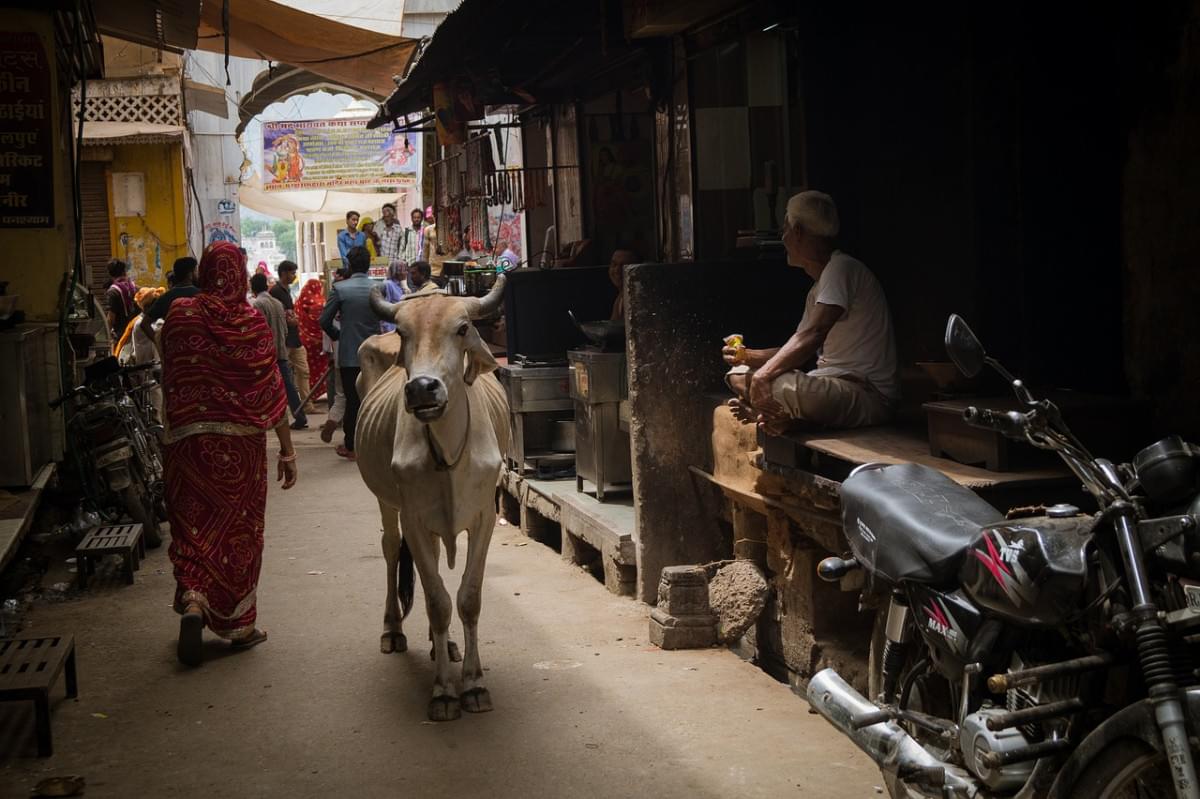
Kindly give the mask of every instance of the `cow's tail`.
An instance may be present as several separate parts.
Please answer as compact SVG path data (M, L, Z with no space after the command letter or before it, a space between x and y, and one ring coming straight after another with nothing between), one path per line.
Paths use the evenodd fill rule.
M402 618L407 618L412 609L414 602L415 581L414 572L414 560L406 539L402 539L402 543L397 568L397 592L402 611Z

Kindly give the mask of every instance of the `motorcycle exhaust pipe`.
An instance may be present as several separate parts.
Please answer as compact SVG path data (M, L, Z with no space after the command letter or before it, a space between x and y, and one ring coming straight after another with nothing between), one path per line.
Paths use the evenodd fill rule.
M979 794L979 784L959 768L938 759L928 752L895 721L884 721L863 725L863 721L880 711L879 707L865 698L842 679L834 669L828 668L816 674L809 683L807 697L812 707L875 762L883 770L894 773L918 790L927 789L930 796L960 795L971 798Z

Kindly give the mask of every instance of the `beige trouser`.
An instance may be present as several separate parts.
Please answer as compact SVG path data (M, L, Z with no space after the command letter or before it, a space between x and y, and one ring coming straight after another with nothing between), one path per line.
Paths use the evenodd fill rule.
M782 374L772 383L772 394L792 418L800 419L830 428L853 428L887 423L893 413L893 407L889 400L868 383L842 377L813 376L798 370Z
M288 349L288 361L290 365L297 392L302 399L308 396L310 389L309 381L310 375L307 359L307 351L302 347ZM309 410L311 403L307 404L305 411Z

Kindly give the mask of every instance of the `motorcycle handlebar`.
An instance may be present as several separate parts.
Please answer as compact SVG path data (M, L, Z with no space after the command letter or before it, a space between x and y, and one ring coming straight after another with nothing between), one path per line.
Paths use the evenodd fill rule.
M122 367L122 372L126 374L157 368L161 365L156 361L151 361L151 362L143 364Z
M1017 411L1001 412L970 406L963 411L963 419L969 426L1001 433L1006 437L1023 440L1028 424L1028 416Z
M77 387L69 392L49 402L49 407L53 409L57 409L68 400L81 394L87 393L87 388L80 386L82 387Z

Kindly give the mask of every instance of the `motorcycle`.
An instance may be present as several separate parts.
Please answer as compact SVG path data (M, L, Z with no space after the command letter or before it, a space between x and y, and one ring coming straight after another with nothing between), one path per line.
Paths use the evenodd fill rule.
M98 512L111 520L121 514L112 512L114 508L123 509L133 521L142 522L146 545L154 549L162 544L157 507L161 501L161 464L157 464L151 452L156 452L156 441L152 444L153 433L146 430L128 393L116 379L146 369L150 366L120 368L112 357L88 368L85 384L50 402L50 407L57 408L69 401L74 403L66 425L71 453L79 469L85 493Z
M815 674L806 690L811 706L877 763L892 797L1105 797L1171 797L1198 798L1193 736L1200 732L1200 450L1173 435L1143 449L1129 465L1094 457L1071 432L1055 403L1035 396L987 352L963 319L952 314L945 333L946 351L961 373L974 378L988 365L1010 384L1023 410L1003 412L971 407L963 412L966 423L1057 453L1095 501L1098 511L1088 514L1069 504L1050 505L1040 516L1011 519L932 468L911 464L859 466L842 484L843 523L851 553L821 561L819 576L832 582L862 570L864 607L881 598L870 655L869 700L830 668Z

